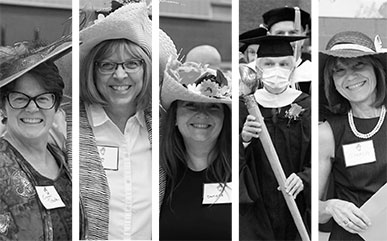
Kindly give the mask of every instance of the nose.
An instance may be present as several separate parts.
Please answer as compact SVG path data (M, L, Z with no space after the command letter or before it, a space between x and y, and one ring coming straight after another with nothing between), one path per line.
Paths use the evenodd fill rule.
M356 78L357 78L358 74L357 71L350 68L349 68L345 71L347 71L346 73L347 79L352 80Z
M209 112L210 110L205 106L199 106L198 108L197 106L197 110L196 117L199 118L205 118L205 119L209 117Z
M36 101L31 100L30 101L26 107L25 110L28 112L34 112L39 111L39 109L35 102Z
M128 75L124 68L122 64L119 64L114 72L114 77L118 79L123 79L127 77Z

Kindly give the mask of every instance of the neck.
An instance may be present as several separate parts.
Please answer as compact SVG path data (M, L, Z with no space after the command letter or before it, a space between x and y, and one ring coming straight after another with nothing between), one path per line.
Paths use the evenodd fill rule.
M381 107L376 108L367 104L351 104L351 108L354 116L360 118L372 118L379 117L381 112Z
M42 138L32 139L34 140L27 139L21 140L8 132L4 135L4 138L14 146L23 156L26 160L32 164L35 163L45 163L48 161L46 157L47 157L47 147L48 135L47 138Z
M210 154L213 149L215 145L215 142L208 144L210 143L204 142L197 142L193 143L185 140L185 144L187 152L188 157L187 164L189 168L195 171L200 171L206 169L210 164L212 159L211 158Z
M110 106L104 107L104 109L106 113L109 117L118 127L121 131L122 132L124 132L125 126L128 119L133 116L136 112L136 108L135 104L131 104L129 105L125 105L125 107L121 106Z

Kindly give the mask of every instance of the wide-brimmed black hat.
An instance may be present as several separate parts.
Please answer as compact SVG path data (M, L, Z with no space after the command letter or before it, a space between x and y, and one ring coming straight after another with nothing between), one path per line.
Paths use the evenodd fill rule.
M260 27L250 30L246 31L239 35L239 41L243 43L244 40L253 38L257 37L266 36L267 34L267 28L262 25L258 26ZM240 52L244 53L249 45L249 44L244 43L239 49Z

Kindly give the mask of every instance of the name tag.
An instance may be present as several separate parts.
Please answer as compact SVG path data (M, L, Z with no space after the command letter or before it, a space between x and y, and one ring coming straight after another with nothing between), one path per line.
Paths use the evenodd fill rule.
M44 207L48 210L54 209L56 208L65 207L65 205L62 200L55 188L54 186L37 186L35 187L39 198Z
M104 169L107 170L117 171L118 170L119 154L119 149L118 147L106 146L97 146Z
M351 144L343 145L343 150L345 159L346 167L349 167L364 164L375 162L376 160L375 152L373 143L372 139L367 141L359 142Z
M231 203L232 201L232 194L231 196L232 186L230 181L229 184L228 182L225 188L223 184L224 183L214 183L204 184L203 196L203 200L202 204L218 204Z

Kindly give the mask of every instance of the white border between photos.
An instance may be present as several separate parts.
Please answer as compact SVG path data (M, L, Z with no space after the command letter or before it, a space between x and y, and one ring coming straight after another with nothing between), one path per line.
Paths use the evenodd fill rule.
M312 85L311 104L312 108L311 129L312 127L311 136L311 202L311 210L312 214L311 219L311 240L315 241L319 239L318 220L318 205L319 201L318 194L318 163L318 112L318 95L319 93L318 88L319 84L318 63L319 30L319 25L318 18L319 14L318 7L318 1L311 1L311 17L313 29L311 38L312 54Z
M159 73L159 7L159 0L152 0L152 240L159 240L159 174Z
M239 240L239 97L239 55L234 53L239 53L239 2L233 1L232 8L232 15L231 28L232 38L231 36L232 56L232 100L232 240Z
M71 94L72 104L72 168L72 236L73 240L79 240L79 173L79 115L76 113L79 113L79 0L73 0L72 3L72 90Z

